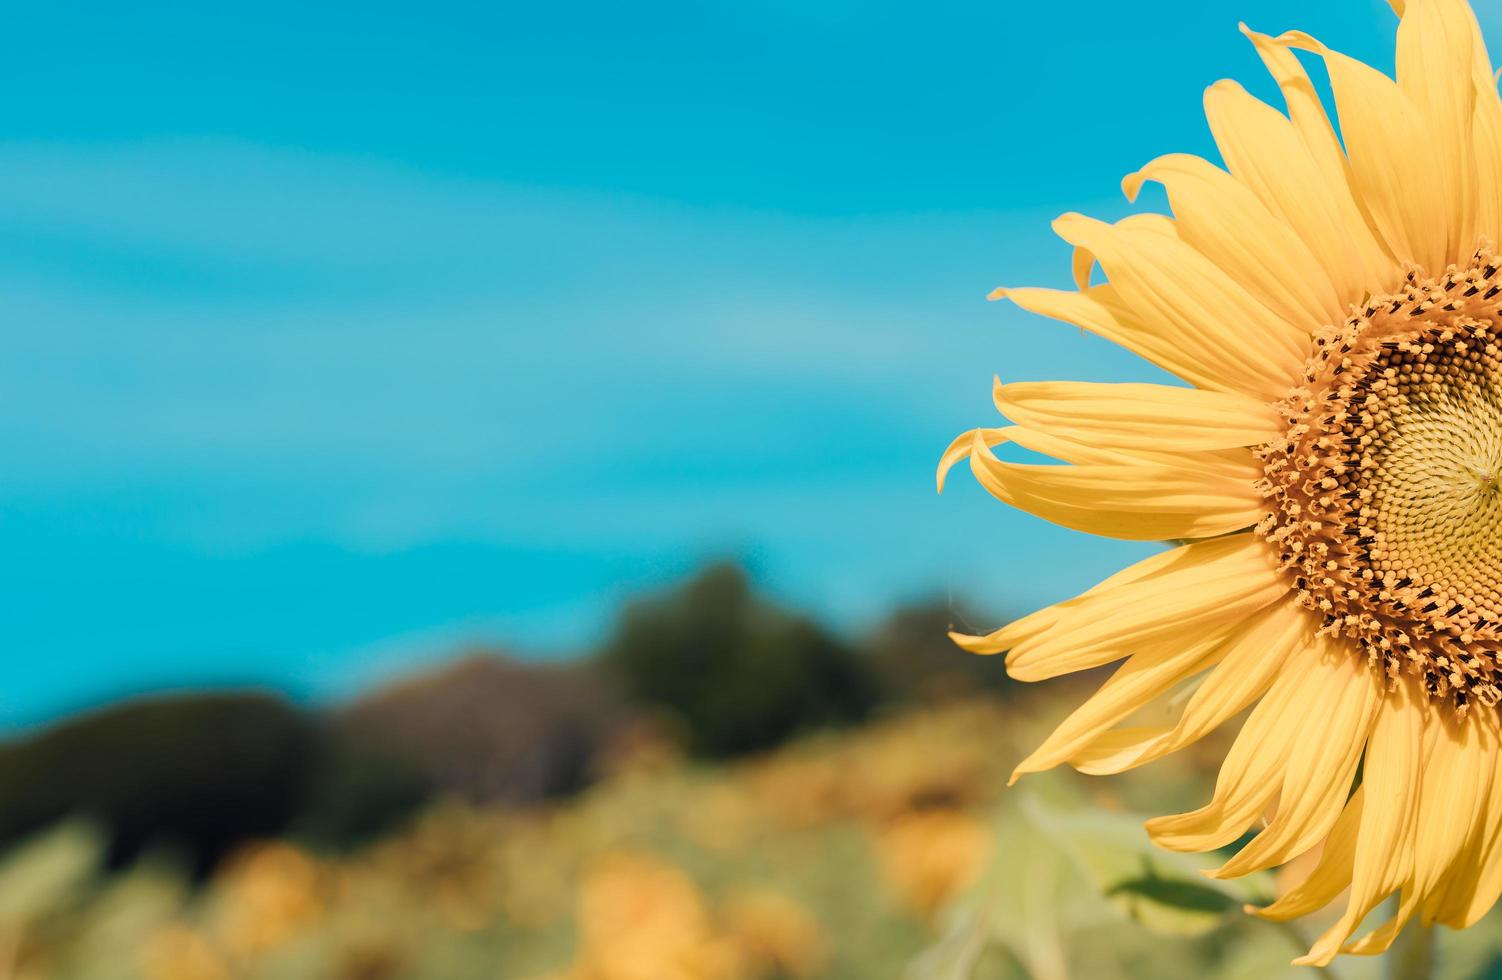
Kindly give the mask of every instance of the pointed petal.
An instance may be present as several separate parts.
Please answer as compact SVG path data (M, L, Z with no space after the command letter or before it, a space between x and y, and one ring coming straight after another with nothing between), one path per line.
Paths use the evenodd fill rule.
M1302 32L1288 32L1277 41L1322 56L1329 72L1350 167L1351 185L1391 252L1399 259L1415 262L1432 274L1438 274L1459 257L1451 254L1449 246L1455 217L1448 204L1454 193L1447 169L1438 162L1423 136L1429 131L1421 111L1398 85L1379 71L1331 49Z
M1131 540L1154 540L1210 537L1251 527L1266 513L1265 503L1252 487L1262 474L1255 458L1248 452L1238 473L1226 474L1217 460L1197 460L1197 454L1182 454L1173 463L1131 462L1057 466L1003 462L995 456L979 433L975 435L969 462L978 481L998 499L1047 520L1083 532Z
M1121 298L1140 320L1156 324L1165 338L1204 365L1221 382L1213 387L1256 395L1272 401L1284 396L1298 378L1311 347L1305 333L1267 308L1210 261L1182 241L1125 223L1111 225L1076 214L1067 214L1054 221L1055 232L1070 243L1092 249Z
M1375 722L1362 773L1368 803L1363 809L1352 872L1352 881L1346 912L1317 939L1308 954L1294 961L1296 965L1327 966L1356 927L1381 901L1404 884L1411 861L1412 832L1418 804L1427 698L1406 675L1388 696Z
M1283 772L1276 812L1266 827L1215 873L1215 877L1236 877L1282 863L1310 849L1326 837L1346 803L1354 776L1383 697L1383 679L1347 640L1320 637L1304 651L1289 658L1298 682L1311 690L1303 708L1285 720L1300 730Z
M1146 323L1122 301L1115 286L1107 284L1079 292L1027 287L1021 288L1000 288L991 294L994 299L1004 298L1029 311L1078 326L1132 352L1197 387L1223 391L1240 391L1234 378L1220 375L1213 366L1202 363L1192 353L1176 343L1175 336L1161 325Z
M1485 57L1478 26L1468 6L1460 0L1417 0L1407 6L1398 29L1396 63L1398 84L1429 126L1426 153L1432 154L1445 177L1446 213L1451 231L1447 252L1450 261L1461 260L1475 249L1477 229L1474 217L1479 188L1472 146L1477 51Z
M1385 290L1401 281L1402 271L1363 216L1347 179L1344 156L1319 151L1317 140L1313 150L1290 120L1231 81L1221 81L1210 87L1204 97L1205 112L1217 145L1230 172L1300 235L1326 271L1342 304L1356 305L1372 292Z
M1276 557L1260 538L1247 533L1188 544L1167 554L1152 574L1089 596L1068 610L1047 630L1013 645L1007 659L1007 671L1018 680L1040 680L1120 660L1143 643L1168 635L1192 635L1220 624L1236 622L1285 595L1288 587L1277 567Z
M1351 885L1360 823L1362 818L1365 796L1365 786L1359 786L1348 801L1331 831L1316 867L1305 880L1267 907L1247 909L1251 913L1272 921L1288 921L1322 909Z
M1147 450L1188 451L1215 450L1258 445L1281 438L1287 427L1270 404L1242 394L1148 384L1099 384L1068 382L1023 382L997 386L995 396L998 408L1011 419L1026 427L1094 445Z
M1242 624L1224 624L1202 635L1168 636L1139 647L1102 687L1054 729L1042 745L1017 766L1012 776L1013 782L1021 774L1047 770L1064 762L1102 732L1196 672L1216 662L1223 653L1223 640Z
M1308 645L1318 624L1306 611L1289 601L1262 609L1247 628L1234 631L1225 643L1221 661L1193 691L1174 726L1125 728L1104 733L1068 761L1080 771L1092 774L1116 773L1150 762L1199 739L1235 716L1267 691L1294 651L1302 652Z
M1168 570L1183 567L1190 560L1191 548L1187 545L1154 554L1112 575L1078 596L1036 611L984 636L971 636L952 632L948 635L958 645L970 652L988 655L1003 652L1026 641L1042 637L1054 630L1065 617L1085 603L1127 585L1148 579Z
M1199 158L1184 154L1171 154L1158 158L1124 180L1123 187L1129 199L1134 200L1144 180L1158 181L1166 189L1180 238L1203 254L1277 315L1311 334L1325 326L1343 321L1347 310L1323 267L1295 232L1283 220L1273 214L1251 190L1228 173Z
M943 452L937 471L936 483L938 492L942 493L950 470L959 463L968 460L978 439L987 447L998 445L1006 441L1009 437L1007 427L981 428L969 430L957 436Z
M1483 795L1469 842L1465 847L1465 862L1437 899L1431 913L1434 919L1457 929L1469 927L1489 911L1502 893L1502 774L1497 771L1502 762L1502 721L1492 709L1471 713L1467 720L1476 726L1479 745L1478 771L1472 775Z
M1230 843L1247 830L1262 814L1276 795L1287 761L1297 739L1297 728L1289 722L1307 697L1309 688L1290 682L1286 673L1253 709L1222 764L1211 801L1196 811L1154 818L1146 822L1146 829L1155 843L1170 850L1207 851Z

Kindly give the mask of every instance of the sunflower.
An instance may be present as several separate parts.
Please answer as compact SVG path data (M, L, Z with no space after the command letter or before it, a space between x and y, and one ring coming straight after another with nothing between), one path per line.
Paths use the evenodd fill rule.
M995 405L1014 424L965 432L944 453L938 478L963 459L991 495L1068 528L1116 538L1183 542L1118 573L1087 592L983 636L953 635L966 650L1006 654L1010 675L1033 682L1124 660L1115 673L1018 766L1014 777L1066 764L1089 774L1121 773L1183 747L1250 708L1204 807L1147 823L1156 843L1175 850L1211 851L1257 831L1213 876L1232 878L1323 848L1306 879L1256 915L1283 921L1323 908L1349 889L1344 912L1296 963L1323 966L1338 954L1383 952L1412 918L1466 928L1487 912L1502 891L1502 708L1502 257L1502 104L1475 18L1462 0L1411 0L1397 8L1396 81L1298 31L1274 38L1242 28L1281 89L1286 115L1227 80L1208 88L1204 109L1226 168L1189 155L1163 155L1123 181L1129 200L1147 180L1163 185L1173 215L1139 214L1111 224L1067 213L1053 227L1074 249L1075 290L999 289L992 296L1105 337L1179 377L1188 385L996 382ZM1295 50L1319 57L1329 75L1340 130L1337 135ZM1003 442L1055 458L1061 465L1015 464L992 453ZM1353 941L1362 920L1390 895L1400 895L1392 918ZM1141 725L1131 716L1156 703L1173 724Z

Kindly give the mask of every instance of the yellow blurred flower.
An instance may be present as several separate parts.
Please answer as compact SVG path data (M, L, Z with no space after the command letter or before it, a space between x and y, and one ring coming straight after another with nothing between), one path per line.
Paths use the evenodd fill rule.
M949 809L911 811L900 816L876 835L875 841L886 880L905 904L921 916L930 917L977 879L991 856L992 837L984 823L965 813Z
M138 967L146 980L231 980L232 974L221 955L203 934L184 925L176 924L161 929L147 938L138 954Z
M590 872L581 886L579 920L581 947L577 961L567 976L571 980L740 980L749 976L744 958L732 942L714 932L703 899L694 883L682 872L654 858L638 854L615 853L601 860Z
M819 975L827 963L829 952L826 940L817 922L807 910L786 895L762 888L740 892L728 898L720 911L725 931L744 952L758 963L760 973L771 976L797 978L811 978Z
M314 924L323 912L319 870L313 858L292 846L281 842L256 846L240 853L222 870L217 880L222 899L216 930L228 951L236 957L253 956L279 947L302 930Z

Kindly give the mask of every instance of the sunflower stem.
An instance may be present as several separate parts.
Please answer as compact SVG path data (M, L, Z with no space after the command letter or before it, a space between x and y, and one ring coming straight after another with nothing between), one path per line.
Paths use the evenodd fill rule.
M1386 957L1385 976L1394 980L1428 980L1433 976L1436 956L1434 929L1414 922L1402 931Z

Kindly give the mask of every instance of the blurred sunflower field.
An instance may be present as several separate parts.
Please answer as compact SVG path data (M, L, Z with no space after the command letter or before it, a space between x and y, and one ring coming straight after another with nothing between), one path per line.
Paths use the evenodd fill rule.
M513 980L708 980L1194 977L1255 978L1299 974L1286 963L1304 939L1244 915L1240 906L1278 889L1269 876L1222 884L1194 873L1207 864L1149 849L1134 808L1190 805L1207 789L1199 759L1168 761L1111 784L1051 774L1005 790L1009 769L1058 699L1025 716L997 698L974 697L909 711L843 732L807 737L775 751L728 764L693 763L664 744L638 738L605 778L575 798L551 805L482 807L440 801L389 835L344 853L324 852L284 839L242 846L197 886L170 860L149 855L112 874L103 870L105 839L88 822L64 822L18 846L0 864L0 975L17 980L222 980L454 978ZM1478 928L1447 954L1448 976L1487 976L1498 944ZM1364 961L1342 961L1332 976L1376 976Z
M714 567L677 590L632 604L609 642L592 658L551 666L476 655L367 693L353 703L310 711L261 695L208 694L123 704L0 746L0 980L1041 980L1138 978L1256 980L1313 973L1287 965L1323 926L1318 917L1292 926L1263 922L1242 909L1278 895L1284 880L1266 873L1223 883L1199 873L1221 862L1152 848L1142 815L1194 808L1208 798L1228 732L1111 781L1055 770L1006 786L1013 767L1099 679L1068 678L1019 694L994 661L958 653L943 636L954 607L900 610L876 633L848 642L758 598L735 570ZM1441 937L1440 977L1502 977L1502 940L1486 926ZM1344 958L1323 973L1352 980L1403 975L1383 960Z

